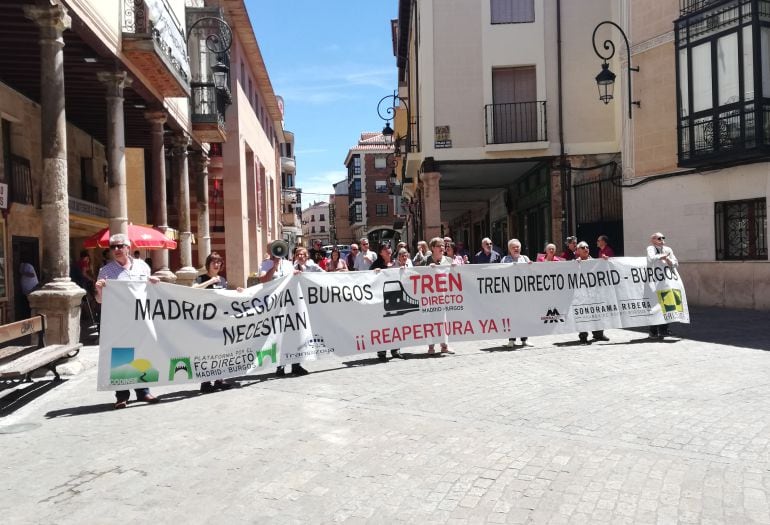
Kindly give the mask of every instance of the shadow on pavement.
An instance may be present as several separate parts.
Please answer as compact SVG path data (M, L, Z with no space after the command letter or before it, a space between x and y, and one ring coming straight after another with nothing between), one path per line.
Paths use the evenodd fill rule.
M770 311L734 309L695 306L690 308L690 324L674 323L669 325L672 336L676 339L684 339L733 346L763 350L770 350L770 339L767 328L770 323ZM647 334L647 327L641 327L630 330Z
M9 383L0 387L0 418L10 414L51 390L64 383L66 379L60 381L50 380L35 381L30 383Z

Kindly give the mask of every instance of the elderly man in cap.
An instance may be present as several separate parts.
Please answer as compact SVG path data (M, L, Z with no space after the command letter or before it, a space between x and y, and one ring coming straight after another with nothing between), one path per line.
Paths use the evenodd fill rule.
M95 286L97 302L102 303L102 291L108 280L149 281L153 283L160 282L158 278L151 275L151 269L142 259L130 257L131 242L125 234L119 233L110 236L109 242L112 260L103 266L99 271ZM147 388L135 388L137 400L149 403L156 403L160 400L152 395ZM130 395L130 390L116 391L116 402L113 408L118 409L126 408Z

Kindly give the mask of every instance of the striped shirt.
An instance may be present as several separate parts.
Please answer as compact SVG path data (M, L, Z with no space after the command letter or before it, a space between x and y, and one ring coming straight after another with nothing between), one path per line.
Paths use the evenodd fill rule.
M98 279L109 279L135 281L146 281L152 273L148 265L140 259L133 258L129 256L129 267L124 267L114 260L109 262L99 270Z

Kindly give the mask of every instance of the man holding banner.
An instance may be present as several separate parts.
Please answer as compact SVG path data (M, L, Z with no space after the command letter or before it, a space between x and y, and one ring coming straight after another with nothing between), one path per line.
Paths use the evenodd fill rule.
M651 235L650 240L651 244L647 248L646 253L649 266L657 267L667 267L673 269L678 268L678 261L671 248L665 245L665 241L666 237L659 231ZM663 339L670 334L667 323L657 325L651 325L649 328L649 337L654 338Z
M103 290L109 279L132 281L149 281L153 283L158 283L159 279L151 275L151 271L148 265L140 259L132 258L129 254L131 243L125 234L119 233L111 236L109 242L112 255L112 260L100 269L95 286L97 302L101 303ZM135 392L138 400L149 403L156 403L160 400L151 394L148 388L136 388ZM130 390L118 390L116 394L115 410L126 408L130 395Z

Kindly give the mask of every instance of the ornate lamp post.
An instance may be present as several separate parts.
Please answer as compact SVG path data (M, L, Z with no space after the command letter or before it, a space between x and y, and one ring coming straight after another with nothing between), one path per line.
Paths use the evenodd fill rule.
M599 51L597 47L597 32L602 25L610 25L616 28L622 37L626 47L628 60L627 67L627 87L628 109L628 119L632 118L632 105L641 106L640 101L632 101L632 95L631 72L638 72L640 67L631 67L630 56L630 47L628 39L621 27L617 24L611 21L603 21L598 24L593 31L592 42L595 53L604 61L601 66L602 68L599 74L595 77L599 93L599 99L607 105L613 98L614 83L616 76L609 68L608 62L614 56L616 48L612 40L608 39L603 42L603 48L606 53L606 55Z

